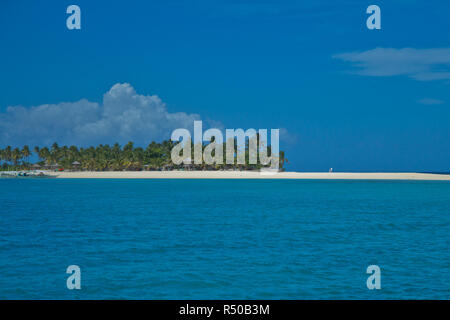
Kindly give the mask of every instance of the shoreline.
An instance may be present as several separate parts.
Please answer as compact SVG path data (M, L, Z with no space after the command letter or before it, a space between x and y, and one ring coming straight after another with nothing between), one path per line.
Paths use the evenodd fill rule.
M411 180L450 181L450 175L443 174L423 173L377 173L363 172L359 173L345 172L267 172L241 171L109 171L103 172L85 171L79 172L45 172L52 177L67 179L299 179L322 180Z

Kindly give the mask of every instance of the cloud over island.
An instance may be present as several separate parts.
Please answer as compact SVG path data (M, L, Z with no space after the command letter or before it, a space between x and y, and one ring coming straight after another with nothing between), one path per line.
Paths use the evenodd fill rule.
M200 115L181 112L169 113L165 103L156 95L143 95L136 93L135 89L128 83L119 83L112 86L110 90L104 94L102 104L83 99L76 102L64 102L56 104L45 104L28 108L21 106L9 106L6 111L0 114L0 145L49 145L55 141L61 144L90 145L112 143L118 142L123 144L131 140L138 144L147 144L153 140L169 139L172 131L177 128L191 128L194 120L200 120Z
M431 98L423 98L423 99L416 101L420 104L429 105L438 105L446 103L442 100Z
M353 66L356 74L367 76L406 76L419 81L447 80L450 79L450 48L436 48L426 49L404 48L400 49L392 48L377 48L366 51L342 53L334 55L333 58L348 62Z

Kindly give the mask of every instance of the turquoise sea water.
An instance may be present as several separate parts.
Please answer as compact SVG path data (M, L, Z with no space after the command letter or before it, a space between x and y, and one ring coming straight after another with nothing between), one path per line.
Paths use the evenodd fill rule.
M0 299L291 299L383 299L450 298L450 183L446 182L246 180L75 180L53 179L0 179ZM368 290L366 286L366 267L374 263L381 268L381 290ZM81 269L81 290L67 290L66 285L66 267L77 264Z

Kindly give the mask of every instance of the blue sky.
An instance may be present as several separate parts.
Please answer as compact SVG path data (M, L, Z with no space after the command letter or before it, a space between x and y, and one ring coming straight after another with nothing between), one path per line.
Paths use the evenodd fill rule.
M450 171L450 3L446 1L399 0L381 1L240 1L236 0L206 1L20 1L3 0L0 4L0 145L45 144L54 141L79 144L125 142L129 138L142 143L170 137L171 128L199 118L225 128L283 128L280 144L290 161L289 170L326 171L331 167L338 171ZM79 4L82 16L82 30L67 30L66 25L66 7L71 4ZM381 7L382 30L366 29L366 9L371 3ZM105 118L102 109L108 109L113 116ZM85 121L91 121L89 126L79 127Z

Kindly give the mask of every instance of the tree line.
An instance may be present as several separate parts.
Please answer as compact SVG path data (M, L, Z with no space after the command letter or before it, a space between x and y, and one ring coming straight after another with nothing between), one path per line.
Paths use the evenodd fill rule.
M133 142L129 142L122 147L117 143L111 146L107 144L102 144L85 148L74 146L59 146L56 142L50 147L43 147L35 146L32 150L27 144L21 148L8 146L3 149L0 148L0 166L3 171L12 170L27 170L39 168L68 169L73 169L96 171L117 171L128 170L132 171L149 170L165 170L178 169L186 167L185 165L174 165L171 160L171 151L175 144L172 140L166 140L160 143L152 142L145 148L139 147L135 147ZM223 170L228 169L251 170L257 170L264 166L257 164L249 164L247 155L246 158L246 163L241 165L235 164L225 164L208 165L204 163L190 166L191 170ZM280 151L279 156L280 166L280 170L284 170L283 165L289 161L285 157L284 152ZM31 163L30 158L34 155L38 157L36 163ZM245 151L248 155L248 143Z

